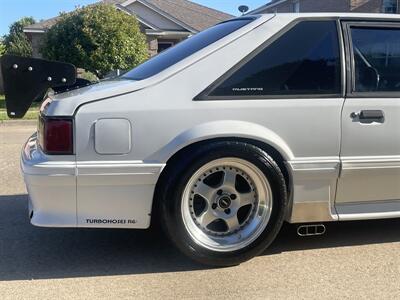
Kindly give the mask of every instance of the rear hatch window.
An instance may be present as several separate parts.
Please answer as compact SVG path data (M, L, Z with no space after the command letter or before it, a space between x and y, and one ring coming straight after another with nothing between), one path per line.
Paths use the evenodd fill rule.
M122 77L127 79L136 80L143 80L155 75L182 60L223 38L252 22L257 17L245 17L231 20L218 24L193 36L171 48L150 59L144 63L124 74Z

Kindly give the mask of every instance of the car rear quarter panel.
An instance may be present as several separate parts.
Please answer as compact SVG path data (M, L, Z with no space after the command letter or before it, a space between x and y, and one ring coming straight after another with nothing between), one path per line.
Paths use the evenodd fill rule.
M340 114L344 99L287 99L204 101L192 101L196 96L253 50L274 34L289 21L282 18L270 21L221 49L157 84L135 92L83 105L76 113L76 153L78 173L78 225L88 226L84 221L92 216L101 217L135 218L139 221L131 227L148 227L154 188L162 168L176 151L196 141L217 137L246 137L259 140L276 148L287 161L293 177L293 193L294 201L315 204L328 203L328 210L324 212L324 218L333 219L334 212L329 210L333 201L339 161L340 137ZM112 155L103 155L95 152L95 124L99 119L118 118L129 120L131 127L131 150L128 154ZM108 167L101 172L96 171L98 163ZM311 212L310 219L320 217L321 213L314 217ZM144 181L138 174L146 174ZM114 168L115 164L119 166L118 173Z

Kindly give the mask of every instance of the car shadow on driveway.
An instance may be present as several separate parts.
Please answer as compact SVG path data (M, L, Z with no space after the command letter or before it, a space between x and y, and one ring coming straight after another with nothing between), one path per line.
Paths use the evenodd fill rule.
M324 223L326 227L326 233L321 236L301 237L297 235L297 225L285 224L277 238L271 246L265 251L264 255L278 254L284 252L317 249L341 247L346 247L367 245L387 243L400 242L400 219L388 219L384 220L352 221L340 222Z
M0 281L38 279L83 277L172 272L199 270L207 268L192 262L181 254L159 233L149 230L69 229L39 228L29 225L27 209L27 195L16 195L8 196L0 195ZM296 236L294 225L285 225L277 239L265 255L275 255L282 252L311 249L395 242L400 241L400 235L399 230L400 220L386 220L382 221L354 222L329 225L325 236L310 238L301 238Z

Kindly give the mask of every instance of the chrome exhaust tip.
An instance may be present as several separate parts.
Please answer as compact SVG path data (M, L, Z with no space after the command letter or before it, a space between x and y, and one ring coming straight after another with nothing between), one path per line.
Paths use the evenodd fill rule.
M323 235L326 233L326 229L325 225L321 224L310 224L308 225L302 225L298 226L297 230L297 234L302 237L314 236L318 236Z

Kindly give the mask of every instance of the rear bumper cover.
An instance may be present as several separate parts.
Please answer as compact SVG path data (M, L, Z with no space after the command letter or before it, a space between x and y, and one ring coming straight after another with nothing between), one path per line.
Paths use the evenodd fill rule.
M47 227L81 227L104 228L148 228L150 224L153 197L156 183L165 164L146 164L140 161L129 162L123 161L116 162L104 161L77 162L75 156L50 156L45 154L38 145L36 133L28 139L23 149L21 157L21 168L29 195L29 211L32 225Z
M76 219L76 164L72 156L64 157L63 160L53 160L57 158L45 155L38 145L37 140L37 134L33 134L24 145L21 157L21 167L24 179L29 195L29 207L32 224L37 226L52 227L73 227L77 226Z

